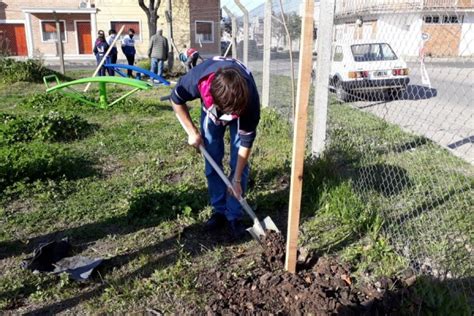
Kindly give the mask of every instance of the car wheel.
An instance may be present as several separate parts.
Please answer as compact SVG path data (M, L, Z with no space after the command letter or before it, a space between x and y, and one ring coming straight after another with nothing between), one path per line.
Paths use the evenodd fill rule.
M347 102L349 99L348 93L344 90L343 86L341 81L336 81L335 89L336 93L336 99L342 102Z

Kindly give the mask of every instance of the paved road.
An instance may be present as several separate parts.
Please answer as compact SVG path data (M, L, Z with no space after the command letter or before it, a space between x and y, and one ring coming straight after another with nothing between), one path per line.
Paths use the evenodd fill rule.
M420 65L410 64L411 74L411 82L407 90L399 100L387 102L383 101L357 101L351 105L364 111L372 113L413 133L424 136L451 150L456 155L473 164L474 164L474 77L474 66L462 68L444 65L427 65L427 70L431 83L431 89L421 84Z
M413 133L424 136L451 150L455 155L469 162L474 165L474 61L460 62L427 63L426 67L431 83L431 89L421 84L420 65L416 63L409 63L411 82L405 94L398 100L386 102L379 98L371 101L363 100L351 103L351 105L364 111L372 113ZM276 75L290 75L290 64L288 59L277 59L271 61L271 74ZM262 61L251 61L248 66L255 72L261 71ZM295 73L297 73L297 63L295 63Z

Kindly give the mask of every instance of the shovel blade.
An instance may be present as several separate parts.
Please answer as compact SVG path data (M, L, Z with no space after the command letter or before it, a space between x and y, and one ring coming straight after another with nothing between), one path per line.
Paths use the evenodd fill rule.
M264 220L259 223L255 223L252 227L247 228L247 230L251 235L252 237L258 241L260 241L261 237L266 235L265 231L267 230L271 230L279 233L280 232L271 218L267 216Z
M280 231L277 227L275 223L273 221L268 215L266 218L264 218L262 225L263 226L265 230L271 230L276 232L279 233Z

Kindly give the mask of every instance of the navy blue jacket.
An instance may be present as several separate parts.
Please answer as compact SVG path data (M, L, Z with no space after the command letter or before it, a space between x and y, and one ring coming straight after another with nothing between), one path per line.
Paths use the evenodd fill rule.
M199 91L198 85L201 80L221 68L233 67L239 70L248 83L249 93L249 101L247 107L239 118L239 133L242 147L250 148L255 140L256 134L256 129L260 119L260 103L258 91L253 77L250 71L240 62L231 58L216 57L209 59L191 69L187 74L180 78L176 86L173 90L171 96L172 101L176 104L183 105L187 102L201 97L202 106L205 107Z

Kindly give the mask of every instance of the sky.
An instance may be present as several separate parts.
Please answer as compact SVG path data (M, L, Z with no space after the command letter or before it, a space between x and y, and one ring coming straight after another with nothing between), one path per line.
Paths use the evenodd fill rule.
M241 0L240 2L250 11L261 5L266 2L264 1L266 0ZM235 4L234 0L221 0L221 6L222 6L226 5L231 11L241 12ZM223 14L225 14L224 11Z

